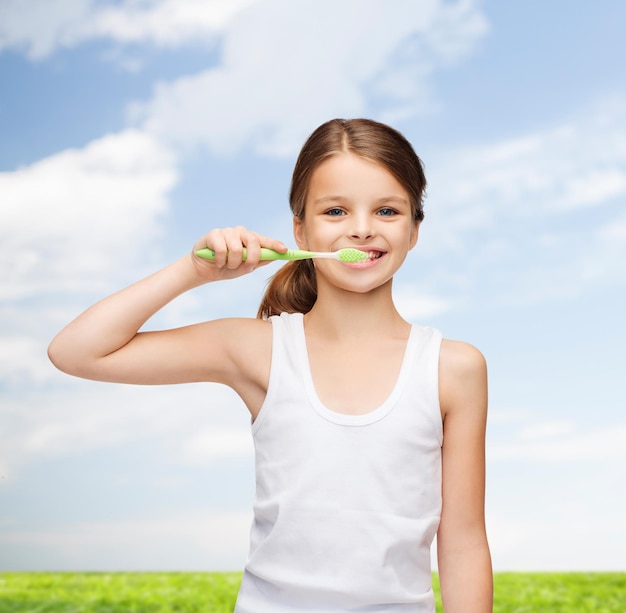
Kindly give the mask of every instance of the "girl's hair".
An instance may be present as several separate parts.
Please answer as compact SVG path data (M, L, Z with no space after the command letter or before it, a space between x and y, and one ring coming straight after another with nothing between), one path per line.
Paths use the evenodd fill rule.
M321 125L309 136L300 153L294 168L289 198L294 217L304 220L306 203L310 181L315 169L328 158L339 153L351 153L384 167L395 177L408 193L414 221L418 223L424 218L423 201L426 183L422 162L407 139L396 130L384 124L368 119L333 119ZM295 312L306 313L311 310L317 298L317 287L314 267L311 260L301 260L287 263L271 278L257 314L258 318L265 319L283 312Z

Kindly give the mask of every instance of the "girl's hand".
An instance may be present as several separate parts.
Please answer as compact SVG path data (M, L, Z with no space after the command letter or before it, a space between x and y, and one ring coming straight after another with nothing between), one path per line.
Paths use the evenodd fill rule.
M280 241L253 232L242 226L232 228L214 229L197 241L193 248L191 256L197 273L203 278L211 281L236 278L253 271L258 267L270 263L260 261L261 247L268 248L283 253L287 251L287 247ZM196 251L205 248L212 249L215 253L215 260L209 260L196 256ZM243 258L243 247L247 249L247 256L245 262Z

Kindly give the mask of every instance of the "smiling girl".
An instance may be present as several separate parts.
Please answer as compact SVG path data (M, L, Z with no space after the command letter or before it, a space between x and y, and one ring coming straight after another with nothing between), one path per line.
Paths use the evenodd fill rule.
M222 319L171 330L139 333L141 326L157 311L185 291L207 283L235 278L269 263L259 261L261 247L286 252L285 244L242 227L211 230L196 243L191 253L149 277L97 303L60 332L49 347L50 359L63 371L88 379L137 384L162 384L207 381L228 385L239 394L252 416L257 487L249 555L237 603L236 613L353 612L435 612L431 583L430 546L436 534L441 592L446 613L486 613L492 611L492 573L484 519L487 378L484 357L471 345L443 339L437 330L405 322L392 303L392 279L417 241L426 182L421 163L409 142L391 127L369 120L332 120L319 127L306 141L294 168L290 198L296 242L301 249L326 252L352 247L367 253L367 260L355 263L325 260L289 262L273 276L255 319ZM206 247L216 252L214 262L199 258L195 252Z

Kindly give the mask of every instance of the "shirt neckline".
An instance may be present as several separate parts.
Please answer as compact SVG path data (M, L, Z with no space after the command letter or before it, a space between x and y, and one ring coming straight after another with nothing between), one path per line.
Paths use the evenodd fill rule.
M411 325L409 336L406 342L403 358L394 387L384 401L376 408L366 413L355 415L341 413L330 409L323 404L316 391L311 370L304 328L304 318L302 313L296 313L294 319L296 334L297 351L300 355L304 370L303 377L306 394L311 404L317 413L328 421L341 425L354 426L362 426L372 424L386 417L392 410L396 404L404 388L404 383L410 368L414 351L412 351L415 335L415 327Z

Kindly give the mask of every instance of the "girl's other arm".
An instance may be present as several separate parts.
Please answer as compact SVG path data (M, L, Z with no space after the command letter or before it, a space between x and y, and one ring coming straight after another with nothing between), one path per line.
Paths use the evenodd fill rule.
M440 358L440 399L444 422L442 508L442 514L437 539L438 563L443 604L446 613L491 613L493 606L493 586L491 561L485 526L484 511L485 485L485 438L487 407L487 371L483 356L473 347L464 343L443 340Z
M194 251L207 246L217 251L215 262L209 262L191 254L181 258L167 267L95 304L67 326L53 339L48 351L51 360L58 368L70 374L89 379L127 383L154 384L210 380L227 383L233 367L231 357L236 343L243 342L242 335L260 322L252 320L246 324L232 320L214 321L172 330L138 333L141 326L155 313L180 294L204 283L241 276L259 264L258 257L262 246L282 251L286 249L282 243L240 228L213 230L195 244ZM248 259L242 263L241 252L243 245L248 248Z

